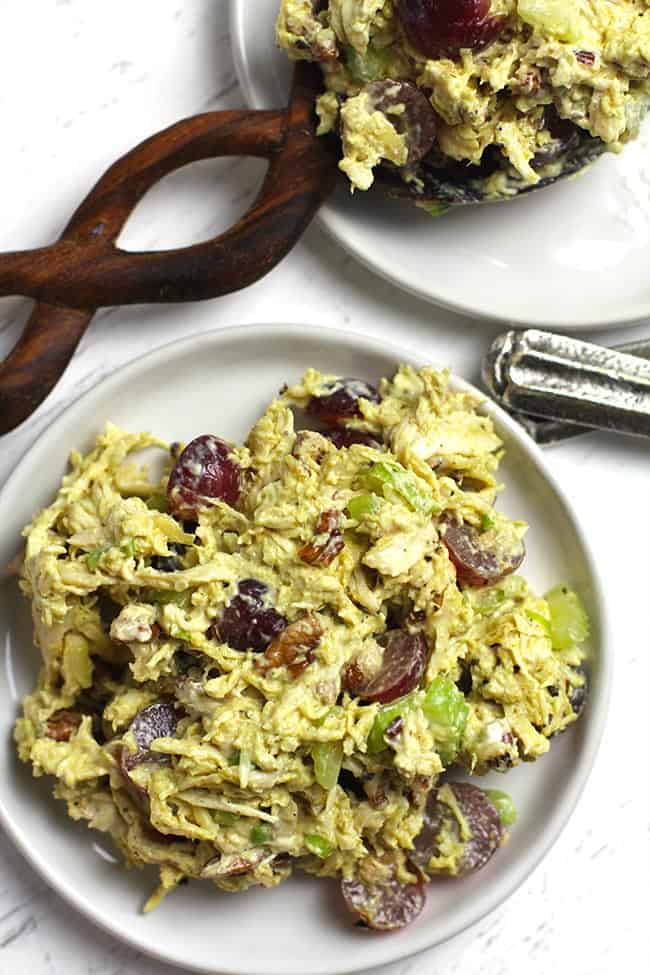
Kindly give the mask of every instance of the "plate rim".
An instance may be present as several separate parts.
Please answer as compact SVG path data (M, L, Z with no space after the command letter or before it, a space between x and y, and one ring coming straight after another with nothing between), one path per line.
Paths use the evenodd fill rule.
M531 315L516 318L493 311L484 311L480 306L461 302L439 292L435 296L410 280L405 281L397 274L392 274L389 266L373 258L354 242L341 225L341 219L335 209L326 201L314 218L330 237L365 268L402 291L430 304L477 321L489 323L505 323L518 327L537 328L558 331L585 332L608 328L619 329L640 324L650 316L650 296L645 304L638 302L631 306L627 314L616 316L609 315L580 317L575 314L561 315L552 319ZM248 107L256 111L269 107L259 103L253 94L252 73L245 40L246 0L229 0L228 19L233 59L236 76Z
M540 470L564 511L584 551L584 560L599 613L600 680L598 697L590 699L593 716L585 739L584 752L549 819L534 855L523 855L521 866L512 868L513 876L494 899L487 898L470 922L462 918L455 924L449 924L442 937L427 939L424 924L415 943L390 950L391 939L385 938L386 950L382 959L371 962L374 967L404 960L443 944L473 927L499 907L518 890L547 855L566 827L590 777L606 725L613 680L613 632L599 569L592 547L568 496L549 467L541 449L514 420L480 390L454 373L449 373L453 386L480 396L483 408ZM149 350L123 365L72 401L38 436L0 489L0 512L12 487L32 465L47 440L54 437L76 411L92 406L92 401L114 387L119 388L141 370L164 364L177 353L184 354L237 337L244 343L272 336L299 341L304 335L307 339L342 343L358 354L376 354L378 350L400 362L441 367L413 347L385 341L374 335L304 323L279 322L225 326L176 339ZM28 837L7 810L0 791L0 824L19 852L60 897L89 921L116 939L162 962L209 975L214 975L215 968L163 951L118 927L68 882L60 871L32 848ZM241 966L219 965L220 975L267 975L267 968L245 963ZM310 970L310 975L345 975L367 971L367 965L354 964L345 968L324 966Z

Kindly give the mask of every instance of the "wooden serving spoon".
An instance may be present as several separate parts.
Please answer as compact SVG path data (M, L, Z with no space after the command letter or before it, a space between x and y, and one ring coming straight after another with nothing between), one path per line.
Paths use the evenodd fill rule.
M228 111L203 114L186 119L148 139L110 167L75 213L59 241L47 247L0 255L0 296L22 295L36 302L21 339L0 367L0 435L9 432L30 416L60 380L97 308L129 304L204 300L242 289L263 277L292 249L336 184L340 147L336 136L316 137L314 103L323 86L318 65L300 61L296 66L289 105L284 111ZM135 253L121 250L115 242L137 204L160 179L187 164L208 158L237 155L262 157L270 161L263 187L249 211L228 231L206 242L181 249ZM389 165L376 171L378 190L390 196L407 197L440 210L493 201L485 187L503 159L487 152L480 166L460 165L436 154L435 148L417 163L418 180L405 183ZM590 164L605 149L601 142L556 119L548 120L554 134L539 165L554 163L554 174L531 187L509 175L507 197L543 187ZM414 86L405 83L411 102L418 93Z
M260 279L285 257L303 233L336 183L338 151L335 140L315 136L314 102L323 85L319 69L302 62L296 66L290 102L284 111L226 111L202 114L179 122L145 141L119 160L106 172L74 214L58 242L46 247L0 255L0 296L22 295L36 302L21 338L0 367L0 435L11 431L32 414L61 378L98 307L145 303L205 300L242 289ZM133 253L120 249L115 242L137 204L160 179L191 162L223 156L252 156L268 159L269 169L259 194L248 212L231 229L207 242L175 250Z

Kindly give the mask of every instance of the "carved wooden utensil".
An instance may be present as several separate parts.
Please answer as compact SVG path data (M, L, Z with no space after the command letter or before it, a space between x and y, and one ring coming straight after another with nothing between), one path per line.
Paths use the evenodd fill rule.
M14 429L38 407L62 376L94 314L99 307L154 302L176 302L209 299L244 288L267 274L294 246L334 186L337 172L337 148L329 139L316 138L313 105L322 83L317 67L303 62L296 66L290 103L285 111L228 111L202 114L182 121L145 141L110 167L75 213L59 241L45 248L0 254L0 296L20 295L34 299L36 303L20 341L0 366L0 435ZM267 158L270 167L255 203L236 225L212 240L177 250L135 253L123 251L114 244L134 208L151 187L167 174L200 159L237 155Z

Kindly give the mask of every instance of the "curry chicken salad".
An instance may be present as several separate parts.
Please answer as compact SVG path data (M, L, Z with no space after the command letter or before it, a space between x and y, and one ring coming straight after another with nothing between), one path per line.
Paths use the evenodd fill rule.
M617 151L637 135L650 100L650 0L281 0L277 25L277 43L292 59L318 62L322 70L325 91L317 101L320 135L337 132L342 148L340 166L354 189L367 190L378 177L400 195L409 195L434 214L452 205L508 198L581 170L606 149Z
M404 366L376 388L361 380L323 375L312 369L270 404L241 446L206 433L185 446L108 426L87 457L74 452L55 501L27 526L21 586L30 603L43 664L35 691L26 698L14 732L20 757L39 775L55 776L54 792L73 817L111 835L129 866L157 865L161 878L146 910L187 878L202 878L229 892L278 884L296 869L340 880L344 900L361 922L375 929L401 928L423 908L426 884L440 875L460 877L485 865L503 842L517 815L508 794L458 780L536 760L579 715L587 693L581 644L588 634L587 616L577 594L562 584L541 598L517 572L524 558L524 525L496 509L501 441L471 395L450 389L447 373ZM155 447L164 459L163 477L153 481L138 452Z

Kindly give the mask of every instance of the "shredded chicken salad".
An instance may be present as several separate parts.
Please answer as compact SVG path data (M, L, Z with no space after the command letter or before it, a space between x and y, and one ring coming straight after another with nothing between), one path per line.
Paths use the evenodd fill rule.
M650 10L647 0L367 0L279 0L276 41L292 60L316 61L322 71L325 91L317 100L320 135L335 131L341 140L340 167L353 189L367 190L378 176L434 213L453 205L506 198L582 169L604 150L617 151L637 135L650 103Z
M311 371L273 400L240 446L207 433L182 446L109 425L86 457L74 452L55 500L28 525L21 588L30 601L43 668L14 728L19 755L37 774L55 777L54 795L67 803L69 815L111 835L128 865L158 865L161 880L145 907L150 909L186 878L204 879L227 891L277 885L296 869L338 879L348 908L369 927L388 930L410 923L423 909L427 884L441 874L459 878L484 866L504 841L517 813L508 794L459 780L537 759L549 750L552 738L577 720L587 696L582 643L588 635L588 619L577 594L563 585L540 597L520 574L526 526L495 508L503 444L472 395L450 388L447 373L404 366L378 385ZM162 475L153 477L137 454L153 447L164 460Z

